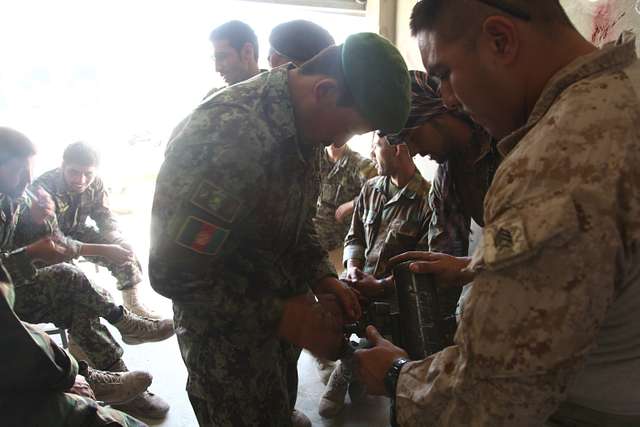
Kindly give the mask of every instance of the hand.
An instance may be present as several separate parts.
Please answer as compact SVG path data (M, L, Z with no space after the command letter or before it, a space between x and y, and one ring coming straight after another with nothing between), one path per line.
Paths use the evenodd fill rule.
M364 273L360 267L354 264L353 265L351 260L350 259L347 263L346 279L350 282L355 282L362 279L364 277Z
M322 304L317 302L313 294L309 293L290 298L285 301L282 317L278 326L278 336L297 346L308 350L315 355L326 359L335 360L339 357L345 344L342 322L338 319Z
M345 222L345 220L349 219L353 213L354 209L354 201L352 200L341 205L336 209L335 214L335 218L337 222L341 224Z
M94 393L84 376L78 374L75 379L75 384L67 391L70 393L96 400Z
M61 263L73 258L73 251L68 247L64 245L62 241L55 239L50 236L48 236L29 245L25 248L28 255L32 260L38 260L50 265Z
M106 245L102 245L103 247L101 251L102 256L108 259L112 262L116 264L121 265L133 261L134 256L132 251L121 246L116 244L110 244Z
M381 280L376 279L373 275L362 272L362 278L350 284L364 296L370 298L374 298L384 296L385 290Z
M34 191L28 191L27 193L32 201L31 206L29 210L32 222L40 225L45 223L47 219L55 217L55 205L51 197L45 190L39 187Z
M333 277L325 277L318 282L313 288L316 295L327 293L334 295L340 303L345 314L346 321L351 322L355 321L361 317L362 313L358 297L359 293L347 284Z
M395 360L399 358L408 358L407 353L402 349L393 345L392 343L382 337L374 326L368 326L366 332L367 338L373 347L369 349L361 350L356 351L354 356L356 369L356 376L366 387L369 394L380 395L387 395L384 385L384 378Z
M432 252L423 252L416 251L405 253L391 258L389 262L391 267L405 261L416 261L410 264L410 270L416 273L430 273L435 275L439 283L454 286L463 286L473 280L473 273L462 271L470 263L470 258L466 257L456 257L442 253Z

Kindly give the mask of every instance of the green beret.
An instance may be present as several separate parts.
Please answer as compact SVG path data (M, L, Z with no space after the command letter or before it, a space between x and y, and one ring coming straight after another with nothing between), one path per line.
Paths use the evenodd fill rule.
M358 33L348 37L344 43L342 51L342 63L343 71L347 85L354 99L357 109L367 121L377 129L387 133L395 133L401 130L408 118L411 102L410 78L406 64L400 53L393 44L386 39L374 33Z
M295 20L280 24L273 29L269 38L270 45L275 52L292 61L301 63L307 61L324 49L336 43L330 33L322 27L312 22L304 20Z

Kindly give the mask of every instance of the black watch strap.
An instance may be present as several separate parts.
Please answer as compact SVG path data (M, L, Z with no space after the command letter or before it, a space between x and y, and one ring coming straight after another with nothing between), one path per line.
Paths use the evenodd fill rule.
M404 358L399 358L394 360L385 377L385 388L390 398L390 422L392 427L397 426L396 417L396 392L399 376L403 366L411 360Z

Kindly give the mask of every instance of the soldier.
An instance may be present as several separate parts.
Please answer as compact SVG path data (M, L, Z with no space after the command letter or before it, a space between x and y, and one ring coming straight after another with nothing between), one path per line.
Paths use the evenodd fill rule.
M104 426L145 427L145 424L120 411L102 406L96 401L96 394L87 380L93 376L104 374L92 370L83 363L79 363L53 342L47 334L34 326L20 321L13 311L12 306L14 298L13 288L9 277L0 260L0 326L3 332L0 338L0 374L3 379L0 383L0 424L7 426L36 427L41 426L92 427ZM2 254L2 258L9 258L10 254Z
M388 303L397 311L393 281L388 268L388 262L391 257L412 250L428 249L427 235L432 212L428 205L428 196L430 185L419 173L409 153L407 146L403 144L391 146L385 136L380 136L373 142L371 155L374 159L379 176L367 181L357 199L350 229L344 241L344 262L347 266L346 277L363 296L371 300ZM330 378L319 406L319 414L325 417L334 417L343 407L346 393L349 389L352 401L358 398L357 383L349 384L350 373L346 365L339 362Z
M640 149L638 129L640 76L634 37L624 32L618 41L597 49L576 31L557 0L524 1L422 0L414 8L410 25L419 42L424 65L478 122L500 141L497 148L504 157L485 198L483 240L471 260L438 254L408 254L421 260L413 265L413 271L432 272L455 284L473 280L453 346L422 361L406 362L406 354L368 329L375 346L358 354L359 373L371 392L391 395L398 426L434 425L531 426L639 426L640 342L637 326L640 319Z
M442 99L438 91L437 84L422 71L411 71L412 81L412 106L410 118L405 128L399 134L387 136L390 144L406 143L412 155L428 156L439 164L429 196L429 204L432 210L431 222L429 226L429 250L459 257L469 256L469 239L472 218L479 226L484 226L483 211L483 201L500 161L500 157L494 140L462 111L454 96L447 92L447 85ZM465 286L461 296L459 307L470 286Z
M41 188L45 190L53 200L55 207L55 214L59 230L72 245L77 248L78 254L99 265L106 267L117 280L117 287L122 293L124 307L138 315L159 320L160 315L146 307L139 299L138 288L143 279L141 266L130 245L121 233L117 221L110 208L108 191L98 173L99 163L99 156L96 150L85 142L75 142L65 148L61 167L48 171L35 180L30 190L35 193ZM94 226L87 223L88 219L93 220Z
M291 62L298 66L312 58L325 48L335 44L335 40L327 30L320 26L312 22L304 20L294 20L280 24L273 29L269 37L270 47L268 59L269 63L272 68Z
M214 50L213 58L215 62L215 69L223 78L228 85L232 85L250 78L258 74L260 70L258 66L259 48L257 37L252 28L244 22L234 20L226 23L216 28L211 32L210 37Z
M121 333L124 341L131 344L162 340L174 334L171 320L159 321L142 318L115 304L107 292L91 283L82 271L71 265L60 263L70 258L75 252L63 237L54 232L56 228L53 204L44 191L28 207L19 200L31 178L31 165L35 151L33 144L23 135L9 128L0 128L0 204L1 210L0 249L6 267L15 280L15 311L22 320L32 323L51 322L62 328L68 328L71 337L88 354L91 364L105 371L127 372L127 368L121 358L123 351L104 325L100 324L100 316L113 324ZM119 388L121 395L129 396L133 393L126 388L137 388L141 382L145 382L144 390L151 380L150 375L138 373L134 375L92 376L88 378L97 393L118 392L102 385L110 382L126 385ZM145 391L125 404L127 410L142 412L144 416L157 417L165 415L169 405ZM45 223L53 232L31 243L38 236L33 231ZM32 261L40 261L52 266L35 270ZM105 400L127 400L117 396Z
M373 129L398 130L406 120L409 104L409 82L407 69L398 51L386 40L370 32L350 36L343 45L330 47L300 67L280 67L218 93L201 104L170 144L158 177L152 215L152 240L149 271L153 288L173 300L177 335L188 375L187 391L200 425L311 425L299 412L292 417L297 391L297 360L300 346L321 357L335 359L345 346L341 311L351 320L361 315L357 297L337 276L316 236L312 221L318 194L318 166L323 147ZM372 85L381 79L390 85ZM311 289L321 297L318 304Z

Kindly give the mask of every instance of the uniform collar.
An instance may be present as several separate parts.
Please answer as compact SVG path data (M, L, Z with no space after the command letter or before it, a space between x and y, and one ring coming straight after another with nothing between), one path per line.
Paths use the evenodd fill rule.
M416 167L415 173L411 179L404 188L403 188L390 200L386 203L396 202L400 197L404 197L408 199L413 200L419 197L423 197L426 196L428 184L421 175ZM378 179L374 186L374 189L382 194L387 194L387 190L391 182L390 177L386 176L381 179Z
M506 157L509 153L528 132L538 123L551 107L562 92L570 86L579 81L599 73L609 70L618 70L627 66L637 59L635 48L635 37L632 32L624 31L616 42L609 43L599 50L587 55L581 56L555 74L547 84L530 115L526 125L501 140L497 147L502 156Z

